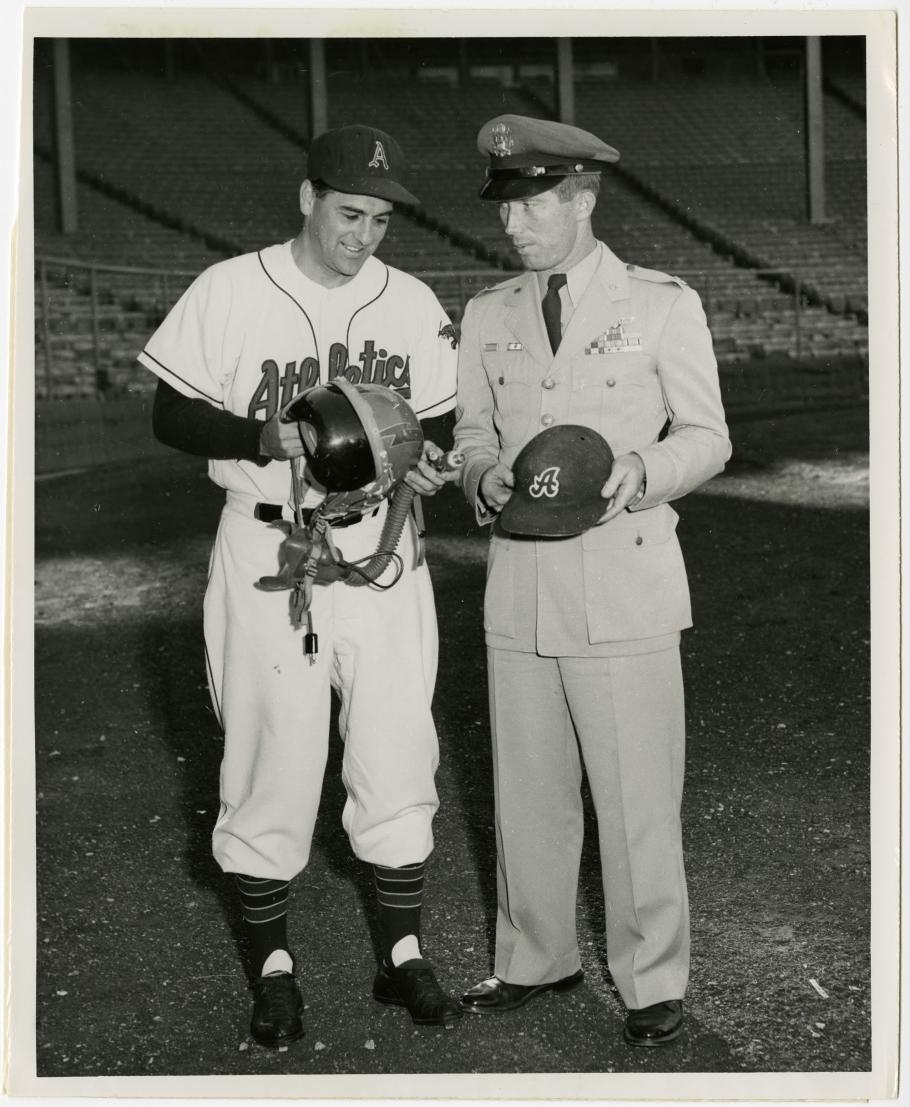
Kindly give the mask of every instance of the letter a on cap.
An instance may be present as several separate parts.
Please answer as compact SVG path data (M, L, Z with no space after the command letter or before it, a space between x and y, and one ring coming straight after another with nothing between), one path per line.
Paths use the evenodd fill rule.
M375 144L375 149L372 158L368 164L369 167L376 168L381 164L383 168L387 171L389 170L389 164L381 141L377 140Z
M529 494L535 498L546 497L553 498L558 495L560 488L558 477L560 470L559 466L550 466L534 476L529 486Z

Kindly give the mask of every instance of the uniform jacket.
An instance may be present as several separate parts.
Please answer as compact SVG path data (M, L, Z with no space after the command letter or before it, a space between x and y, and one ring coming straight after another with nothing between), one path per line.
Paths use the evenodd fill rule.
M540 292L535 274L528 271L476 296L465 309L459 353L456 446L466 454L461 483L482 524L495 521L478 500L478 483L485 469L500 460L510 466L527 440L552 423L584 424L602 433L616 455L636 450L646 465L647 492L636 508L575 538L538 541L513 537L494 525L491 541L485 614L487 642L494 645L555 655L579 652L578 641L596 648L599 644L661 638L691 625L688 585L675 530L678 516L668 503L688 493L722 470L730 450L711 338L698 295L677 278L623 263L604 245L600 265L570 319L556 355L551 352L540 309Z

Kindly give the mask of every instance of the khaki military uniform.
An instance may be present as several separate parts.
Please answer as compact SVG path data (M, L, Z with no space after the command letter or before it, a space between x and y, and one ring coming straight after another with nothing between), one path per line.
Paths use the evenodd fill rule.
M537 276L526 272L474 297L464 315L460 352L456 446L467 455L461 482L480 523L493 523L484 610L494 754L499 894L495 974L510 983L534 984L557 980L579 968L575 907L582 828L580 785L583 762L597 813L605 893L608 958L615 983L630 1009L683 996L688 976L689 929L680 822L685 738L678 634L691 624L689 594L672 502L721 471L730 451L711 340L698 295L677 278L625 264L601 243L599 264L552 354L544 327ZM508 465L539 430L558 423L587 425L602 434L617 455L635 450L646 464L646 494L636 507L576 538L535 540L507 534L477 496L482 472L500 460Z

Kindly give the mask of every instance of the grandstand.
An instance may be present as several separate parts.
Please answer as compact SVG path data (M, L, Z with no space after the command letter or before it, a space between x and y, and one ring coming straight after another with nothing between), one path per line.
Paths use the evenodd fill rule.
M606 175L594 227L621 258L681 275L701 293L722 364L779 354L801 359L867 355L865 97L861 61L846 48L834 58L825 86L827 217L823 224L806 219L803 86L794 50L736 54L736 41L675 54L665 42L660 55L637 40L581 40L576 50L575 122L603 136L621 151L621 162ZM155 384L134 362L144 340L195 273L215 260L290 237L298 230L297 192L307 164L307 57L300 42L267 43L269 49L190 42L162 68L153 44L123 42L105 52L103 41L74 42L71 82L79 231L63 235L55 226L53 137L47 62L36 65L35 111L36 389L40 398L136 393ZM507 66L499 43L473 42L409 42L330 41L326 104L329 127L360 120L391 131L407 152L420 205L397 214L379 256L428 280L456 320L476 288L502 279L517 263L499 226L497 208L476 199L485 164L474 146L479 123L502 111L556 118L553 40L514 40Z

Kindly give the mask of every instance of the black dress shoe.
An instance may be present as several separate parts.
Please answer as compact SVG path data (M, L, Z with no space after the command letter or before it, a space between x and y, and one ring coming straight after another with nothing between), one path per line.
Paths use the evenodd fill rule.
M258 978L253 984L254 1006L250 1029L251 1034L255 1041L264 1046L275 1047L297 1040L304 1035L301 1015L303 1008L303 1001L295 979L291 973L280 971Z
M395 966L383 961L373 983L373 998L382 1003L406 1007L414 1023L420 1025L444 1025L450 1028L456 1019L461 1018L461 1011L456 1001L445 993L438 983L431 965L423 958L415 958Z
M461 1005L464 1010L475 1013L504 1012L513 1010L523 1005L533 998L548 991L559 992L570 991L582 983L584 975L582 970L556 981L535 985L522 985L505 982L494 976L480 983L461 997Z
M678 1036L683 1026L683 1000L670 1000L661 1002L639 1009L629 1010L624 1027L624 1040L631 1045L653 1047L668 1044Z

